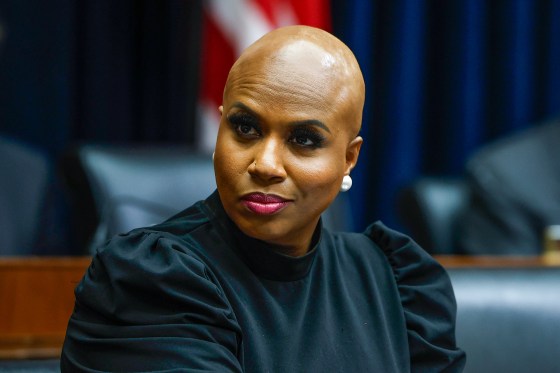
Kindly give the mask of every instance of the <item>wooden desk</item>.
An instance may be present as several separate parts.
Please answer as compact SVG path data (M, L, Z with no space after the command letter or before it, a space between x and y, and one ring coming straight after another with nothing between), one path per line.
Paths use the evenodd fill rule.
M82 277L91 260L91 257L65 257L61 258L0 258L0 359L50 358L59 357L68 321L74 305L74 289ZM527 267L560 266L560 257L510 257L470 256L436 256L437 260L447 268L476 267Z
M452 255L441 255L433 257L446 268L477 267L485 268L493 267L522 268L535 267L560 267L560 254L550 254L552 255L534 256L474 256Z
M87 257L48 258L0 258L0 359L46 358L59 357L67 325L74 303L74 290L92 259Z

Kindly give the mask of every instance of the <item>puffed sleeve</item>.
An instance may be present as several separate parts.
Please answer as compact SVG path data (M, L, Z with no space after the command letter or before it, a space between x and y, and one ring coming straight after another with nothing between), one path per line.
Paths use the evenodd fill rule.
M407 236L386 227L378 221L370 226L365 233L383 250L393 270L405 315L409 345L412 372L462 372L466 359L465 353L456 346L455 335L456 303L450 279L444 268Z
M62 372L133 371L171 372L186 370L191 371L242 372L239 360L241 334L239 326L228 302L217 282L203 262L185 248L183 244L172 237L166 237L159 233L133 232L127 235L116 236L107 246L99 250L75 292L76 299L74 311L69 321L61 359Z

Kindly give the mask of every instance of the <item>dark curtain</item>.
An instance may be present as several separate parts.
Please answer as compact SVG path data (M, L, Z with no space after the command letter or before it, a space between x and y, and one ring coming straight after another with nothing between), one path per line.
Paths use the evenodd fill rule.
M365 142L357 169L352 174L356 184L350 192L360 229L377 218L399 228L394 211L395 196L400 187L421 175L460 175L467 157L481 145L534 124L560 112L560 0L453 0L332 0L333 31L354 50L364 72L367 86L367 97L362 132ZM0 132L32 143L56 155L75 142L170 142L191 144L195 137L195 109L197 101L202 0L118 0L50 0L0 0L0 18L4 24L6 37L0 52Z
M485 143L523 129L560 113L560 8L559 0L500 0L496 1L474 0L397 0L393 1L351 0L333 0L334 32L354 50L365 74L367 93L362 135L365 141L359 164L353 175L357 183L351 194L361 228L373 220L381 219L386 223L400 228L395 212L395 195L401 187L420 175L460 176L470 154Z
M163 142L193 144L196 100L198 94L198 81L202 0L195 1L169 0L165 1L143 0L54 0L50 1L30 0L1 0L0 5L0 20L4 24L5 38L0 54L0 130L2 134L12 136L36 145L55 157L76 142Z
M49 162L48 191L38 213L36 241L33 248L7 248L24 255L27 249L38 255L82 254L79 244L84 237L77 237L83 224L80 220L92 211L75 211L59 167L63 155L78 143L116 143L127 144L155 142L194 145L195 133L195 114L198 92L202 0L79 0L0 0L0 21L4 37L0 45L0 136L14 139L41 152Z

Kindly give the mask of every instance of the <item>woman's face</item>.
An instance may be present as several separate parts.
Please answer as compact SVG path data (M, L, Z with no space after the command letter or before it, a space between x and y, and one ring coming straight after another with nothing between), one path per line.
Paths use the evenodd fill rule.
M350 125L345 123L346 111L345 98L341 91L340 83L321 70L312 68L315 62L299 56L296 64L281 60L249 63L230 74L224 95L223 106L219 108L222 114L216 146L214 166L219 194L227 214L244 233L252 237L285 247L285 254L296 256L305 254L320 216L337 195L344 175L349 173L356 162L362 140L350 132Z

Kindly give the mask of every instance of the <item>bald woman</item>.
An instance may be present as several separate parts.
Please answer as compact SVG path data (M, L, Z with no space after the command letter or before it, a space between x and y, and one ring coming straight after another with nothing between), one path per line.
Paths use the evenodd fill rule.
M466 355L455 346L454 327L456 307L451 284L445 271L410 239L376 222L363 233L332 233L323 227L320 217L339 192L351 188L351 172L357 161L363 140L359 135L365 91L362 74L353 53L339 40L323 30L294 25L272 31L247 48L230 71L224 91L214 162L217 192L157 226L139 229L117 236L98 250L85 276L76 289L76 305L68 326L60 367L67 372L116 371L309 372L461 372Z

